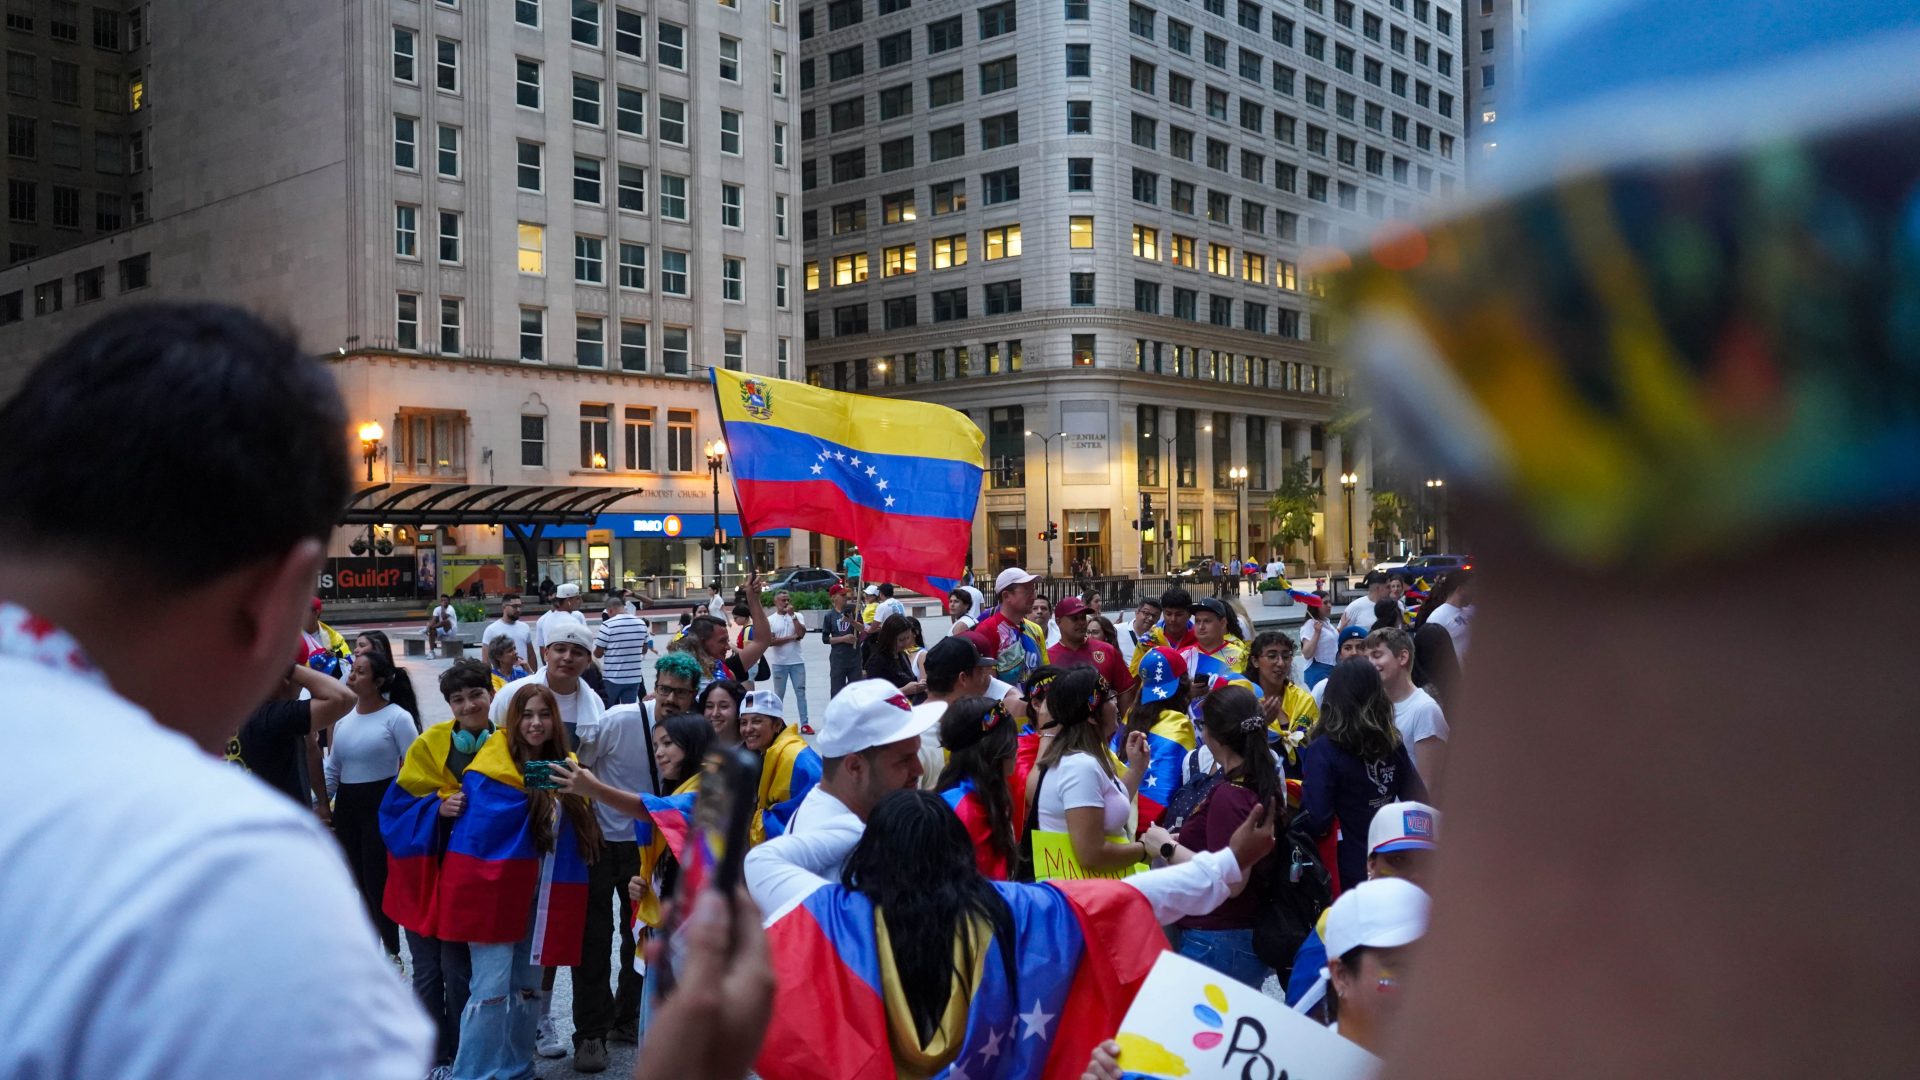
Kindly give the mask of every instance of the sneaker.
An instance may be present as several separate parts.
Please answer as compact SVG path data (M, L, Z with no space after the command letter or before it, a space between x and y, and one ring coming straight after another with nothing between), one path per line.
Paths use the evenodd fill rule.
M605 1041L599 1038L587 1038L574 1048L574 1070L583 1073L595 1073L603 1071L608 1067L608 1056Z
M637 1022L629 1022L617 1026L611 1030L607 1037L607 1042L615 1044L638 1045Z
M568 1043L557 1034L551 1017L542 1017L539 1022L536 1034L536 1051L542 1058L560 1058L568 1053Z

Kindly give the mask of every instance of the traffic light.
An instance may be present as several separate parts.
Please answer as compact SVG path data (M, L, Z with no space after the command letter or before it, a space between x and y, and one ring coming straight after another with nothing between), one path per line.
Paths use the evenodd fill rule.
M1043 538L1050 541L1059 539L1059 527L1057 522L1048 522L1048 528Z

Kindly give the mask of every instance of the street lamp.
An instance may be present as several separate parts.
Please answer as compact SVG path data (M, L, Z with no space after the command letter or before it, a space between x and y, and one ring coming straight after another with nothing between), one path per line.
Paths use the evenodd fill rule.
M1429 554L1438 547L1439 504L1444 494L1444 479L1435 478L1426 480L1425 485L1429 490L1428 501L1428 531L1433 534L1428 550Z
M374 481L374 464L380 455L384 429L377 421L368 421L359 426L358 434L367 471L367 482Z
M719 493L719 476L724 471L727 447L723 439L714 439L705 444L704 449L712 483L713 511L713 529L710 541L714 551L714 582L719 583L722 577L720 548L726 543L725 533L721 525Z
M1354 568L1354 537L1353 514L1353 497L1358 480L1357 473L1347 472L1340 475L1340 482L1345 494L1345 499L1347 526L1347 569L1350 574Z
M1236 492L1238 499L1238 508L1234 555L1238 558L1244 558L1246 545L1245 540L1245 491L1250 471L1245 466L1232 466L1228 474L1230 488Z
M1057 537L1058 531L1051 512L1050 460L1050 447L1052 440L1063 437L1064 432L1041 435L1031 430L1026 430L1025 435L1032 438L1040 438L1043 443L1043 488L1045 495L1046 528L1041 534L1045 541L1046 561L1046 576L1050 581L1053 571L1053 557L1052 544Z

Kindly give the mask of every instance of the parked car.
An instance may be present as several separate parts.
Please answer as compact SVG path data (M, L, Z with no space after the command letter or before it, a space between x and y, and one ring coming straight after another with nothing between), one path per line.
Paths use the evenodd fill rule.
M817 567L786 567L775 570L766 583L767 590L776 592L784 589L790 592L824 591L841 580L840 575L831 570Z
M1206 556L1200 556L1189 560L1186 564L1168 573L1169 580L1175 583L1186 585L1196 582L1211 582L1212 578L1211 568L1213 560Z

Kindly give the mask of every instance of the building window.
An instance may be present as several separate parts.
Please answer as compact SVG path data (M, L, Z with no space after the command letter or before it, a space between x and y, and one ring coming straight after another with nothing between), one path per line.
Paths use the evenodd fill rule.
M621 242L619 246L619 287L643 290L647 288L647 246L643 244Z
M600 316L576 316L576 341L575 358L577 366L598 368L605 367L605 320Z
M396 348L414 350L419 346L419 295L412 293L399 293L397 297L396 328Z
M722 261L723 300L734 302L744 302L744 260L737 257L724 257Z
M600 205L602 201L602 178L603 162L598 159L578 156L574 159L573 182L573 198L575 202L588 205Z
M917 244L907 244L883 249L883 276L888 277L911 275L917 271Z
M787 310L790 304L789 287L790 270L785 266L775 266L774 295L776 308L780 310Z
M669 472L692 472L696 469L693 450L695 426L695 413L691 410L670 409L667 413L668 420L667 443L667 467ZM686 332L684 328L668 328L667 340L672 341L677 331L681 350L683 373L686 341Z
M571 38L574 42L591 46L599 46L601 39L601 0L571 0Z
M544 360L545 310L540 308L522 307L520 311L520 360L531 362L539 362Z
M1014 32L1017 27L1015 3L1010 1L981 8L978 11L979 38L985 40Z
M962 320L968 318L968 306L967 291L964 287L949 290L937 291L931 294L934 323Z
M657 24L657 61L661 67L677 70L685 70L685 27L662 21Z
M119 291L123 293L147 287L151 282L150 272L151 260L150 253L143 253L121 260L118 265Z
M868 304L863 303L834 308L834 336L848 336L864 334L869 331L868 314Z
M649 365L649 325L642 322L622 321L620 325L620 366L623 371L646 372ZM647 438L646 468L650 468L651 454L651 438L650 430ZM629 468L644 468L637 464L629 441ZM652 410L644 410L647 415L647 425L650 429ZM635 410L630 407L628 413L630 424Z
M406 170L417 170L417 119L405 116L396 116L394 124L394 149L395 167Z
M1018 83L1017 57L1011 56L979 65L979 92L983 95L997 93L1017 87Z
M574 274L577 282L591 284L604 284L604 238L580 235L575 236Z
M951 181L930 185L930 196L932 204L932 215L939 216L964 211L966 207L966 197L964 181Z
M96 267L78 272L74 276L74 288L76 305L100 300L104 294L104 268Z
M899 224L916 220L914 191L910 190L883 196L883 220L885 224Z
M1090 272L1070 272L1070 305L1075 306L1093 306L1095 302L1095 274Z
M955 125L934 131L929 134L929 162L935 162L960 157L965 153L964 125Z
M439 352L449 355L458 355L461 351L462 319L462 303L459 299L443 298L440 303L440 333Z
M1016 167L982 175L984 205L991 205L1018 200L1020 196L1020 170Z
M659 100L659 138L664 143L684 146L686 142L686 101L662 96Z
M440 211L439 216L439 243L438 258L441 263L456 265L462 261L462 247L461 214L453 211Z
M56 313L64 308L64 290L62 281L57 279L35 286L35 316Z
M868 255L864 252L837 255L834 260L834 285L841 286L863 283L868 280L869 272Z
M622 210L644 213L647 208L647 170L643 167L620 163L617 172L617 206Z
M968 262L968 246L967 235L963 233L940 237L936 237L932 240L933 268L937 270L963 266Z
M722 80L736 82L740 81L740 40L722 34L719 38L718 63L719 76Z
M521 222L518 225L518 268L520 273L529 274L544 274L544 225Z
M1017 224L984 230L985 255L986 261L993 261L1003 258L1016 257L1021 254L1021 227Z
M742 154L742 113L723 109L720 112L720 148L722 153L736 156Z
M878 66L883 69L905 63L912 59L912 31L906 30L881 38L876 42L877 60Z
M653 435L655 411L652 407L626 406L624 410L624 439L626 468L631 471L648 472L653 471ZM623 337L628 326L641 330L642 350L642 367L628 369L644 371L644 333L646 324L623 324ZM623 359L626 351L623 340Z
M733 184L721 184L721 205L722 226L737 229L742 227L742 186Z
M398 204L395 209L395 254L400 257L411 258L417 257L418 206Z
M411 84L417 81L416 65L417 55L417 36L413 30L395 25L393 32L392 70L393 78L398 81Z
M1069 216L1069 248L1074 249L1092 249L1094 245L1094 218L1090 216Z
M962 18L958 15L928 23L926 29L929 54L935 54L960 47L963 43Z
M689 296L688 252L671 249L663 249L661 265L661 288L664 294L679 296Z
M436 42L435 82L438 90L451 93L457 93L460 86L459 73L459 41L440 37Z
M1067 106L1067 133L1072 134L1092 134L1092 101L1068 101Z
M610 449L611 406L606 404L582 404L580 410L580 470L607 470L611 468Z
M443 124L438 126L436 173L442 178L458 179L460 175L460 140L461 132L458 127Z
M543 189L543 148L539 143L517 142L516 185L520 190L538 192Z
M520 421L522 467L545 468L545 433L546 421L544 416L530 415L521 415Z
M1092 158L1068 158L1067 188L1068 192L1089 192L1093 191Z
M917 325L917 299L911 296L885 300L883 307L884 328L889 330L909 328Z
M670 326L663 329L662 342L663 371L668 374L686 375L690 373L689 332L687 328ZM681 467L678 471L690 471L692 466L688 464ZM685 454L689 463L691 458L690 444ZM688 432L689 439L692 431L690 426ZM692 414L684 413L690 420Z
M879 119L883 121L911 114L913 106L913 83L904 83L897 86L883 89L879 92Z
M687 193L687 177L663 172L661 179L659 204L661 218L682 221L688 220Z

